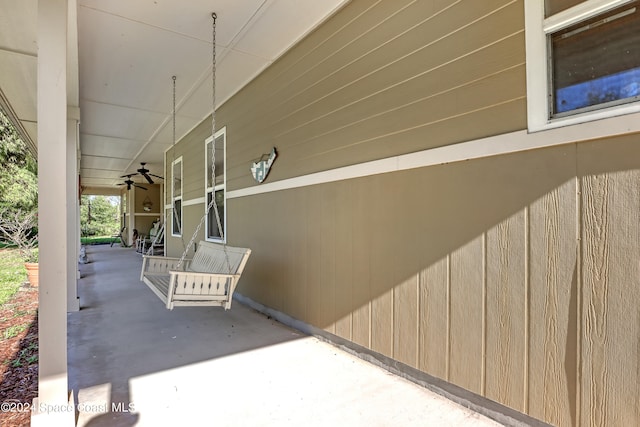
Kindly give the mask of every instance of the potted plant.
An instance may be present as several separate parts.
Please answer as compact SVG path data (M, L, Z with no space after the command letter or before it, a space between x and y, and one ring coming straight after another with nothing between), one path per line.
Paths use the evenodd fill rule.
M38 286L38 254L37 211L21 211L23 210L10 211L4 208L0 213L0 233L2 233L2 238L17 247L25 264L29 280L32 286Z

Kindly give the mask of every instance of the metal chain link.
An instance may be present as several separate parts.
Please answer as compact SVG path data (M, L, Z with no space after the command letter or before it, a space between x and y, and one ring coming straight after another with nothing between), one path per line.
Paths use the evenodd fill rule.
M225 237L218 209L217 203L215 199L215 166L216 160L215 156L216 148L216 140L215 136L216 130L215 112L216 106L216 21L217 17L216 13L212 13L213 22L212 25L212 112L212 162L211 173L212 187L211 200L207 206L204 214L196 228L181 257L175 269L180 269L190 249L194 244L200 230L213 206L215 215L218 231L223 242L223 246L228 272L231 273L231 267L225 243Z

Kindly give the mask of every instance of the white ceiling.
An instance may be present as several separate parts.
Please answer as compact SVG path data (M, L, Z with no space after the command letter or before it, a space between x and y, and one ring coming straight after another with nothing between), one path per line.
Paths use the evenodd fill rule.
M217 13L216 30L216 99L218 107L250 81L299 40L349 0L165 0L77 0L81 165L82 185L90 187L113 187L122 181L121 176L136 171L144 161L153 174L162 175L163 152L173 144L173 87L172 76L176 76L177 109L176 134L178 140L212 112L211 72L212 68L212 12ZM0 0L0 100L24 134L36 143L37 0Z

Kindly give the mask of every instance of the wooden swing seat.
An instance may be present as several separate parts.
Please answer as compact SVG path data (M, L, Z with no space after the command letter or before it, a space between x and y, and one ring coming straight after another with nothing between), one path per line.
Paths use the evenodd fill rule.
M192 260L186 260L178 271L177 266L180 258L144 255L140 279L166 304L166 308L171 309L177 306L221 306L228 310L231 306L233 294L239 279L251 253L251 249L228 246L202 241L198 245Z

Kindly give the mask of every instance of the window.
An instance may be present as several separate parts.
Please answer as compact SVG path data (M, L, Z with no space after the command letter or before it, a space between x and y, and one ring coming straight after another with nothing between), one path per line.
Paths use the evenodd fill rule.
M528 0L525 4L527 41L527 88L529 129L534 131L546 128L578 123L617 115L640 111L640 72L640 16L640 0L545 0L544 7L538 0Z
M226 191L226 129L224 128L215 133L215 145L212 137L208 138L205 142L205 157L206 165L205 172L206 194L206 209L212 201L212 197L215 197L215 205L211 207L206 219L206 239L212 241L222 241L226 240L226 211L225 207ZM220 221L221 234L218 225L214 207L217 206L218 217ZM215 177L212 176L212 167L215 157Z
M183 178L182 157L181 157L172 163L172 185L171 189L172 207L172 227L171 231L173 236L182 236L182 198L183 190L182 186Z

